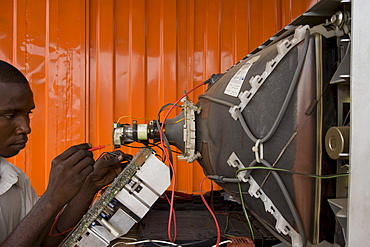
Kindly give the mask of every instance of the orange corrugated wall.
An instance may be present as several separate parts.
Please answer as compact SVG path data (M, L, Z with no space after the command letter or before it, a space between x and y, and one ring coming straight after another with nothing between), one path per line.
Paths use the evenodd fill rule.
M174 101L182 95L185 90L189 90L208 78L214 73L223 72L312 6L318 0L58 0L0 0L0 59L10 62L20 69L30 81L35 97L36 108L31 120L32 133L26 149L10 160L26 172L37 192L41 195L47 186L51 160L70 145L87 142L97 145L111 143L112 123L122 116L133 116L137 118L155 119L161 106ZM199 192L199 183L204 176L198 163L188 164L182 161L176 161L177 181L176 190L190 194ZM196 103L197 97L205 88L196 91L189 96ZM204 190L211 190L211 183L204 184ZM131 122L134 118L125 118L123 122ZM134 149L124 149L124 151L134 153Z

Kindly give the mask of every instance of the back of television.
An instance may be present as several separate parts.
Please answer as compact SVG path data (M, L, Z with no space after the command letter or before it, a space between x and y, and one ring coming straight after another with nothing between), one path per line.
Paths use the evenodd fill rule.
M183 158L190 162L197 160L208 177L217 183L236 200L242 203L252 214L286 246L313 246L320 243L326 246L359 246L369 237L363 233L368 220L360 215L365 213L368 207L363 201L363 196L360 184L366 182L367 167L357 164L366 161L368 143L365 133L367 120L364 101L368 87L363 76L366 71L358 61L366 62L357 44L365 45L368 37L358 28L352 36L352 27L363 27L364 14L367 7L365 1L358 2L358 15L354 10L352 1L322 0L260 46L223 74L214 75L203 84L208 84L208 91L199 98L199 102L194 104L183 97L183 113L173 119L154 120L149 124L114 124L113 141L116 146L126 143L139 142L144 144L161 142L164 148L174 145L181 150ZM360 81L354 88L352 75L357 70L362 72L356 74ZM359 213L353 210L355 204L360 206ZM355 35L359 40L354 48L353 41ZM354 112L358 113L362 117L354 118ZM360 34L366 38L360 42ZM348 199L351 210L347 211ZM365 89L363 94L359 85ZM356 164L356 169L350 164Z

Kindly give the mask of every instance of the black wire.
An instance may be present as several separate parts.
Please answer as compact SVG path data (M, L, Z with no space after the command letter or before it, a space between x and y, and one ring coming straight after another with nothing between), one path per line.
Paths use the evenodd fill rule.
M145 145L146 147L150 147L155 146L153 143L147 142L143 142L139 140L136 140L128 136L124 136L127 138L131 140L133 144L134 143L139 143ZM143 147L139 147L129 146L126 144L121 144L127 147L134 148L141 148ZM148 145L150 144L153 146Z
M158 147L158 146L152 143L148 143L139 141L134 141L131 143L139 143L145 146L150 148L154 147ZM131 148L139 148L139 149L143 147L141 146L131 146L128 144L120 144L123 146Z
M163 105L158 112L157 116L159 117L157 118L159 121L160 117L160 113L167 107L173 105L173 103L170 103ZM176 106L180 107L184 107L181 105L176 104Z
M131 146L127 144L122 144L122 146L123 146L131 148L141 149L143 147L138 146L140 147L136 146Z
M339 173L335 174L319 175L314 174L302 173L290 170L280 168L272 167L271 168L269 167L263 166L265 167L261 167L249 166L251 167L242 168L236 171L238 175L241 171L250 170L267 170L269 171L284 172L299 175L313 178L328 179L342 177L348 176L350 174L348 173Z
M124 155L123 157L124 159L119 163L123 163L125 161L130 162L132 159L133 158L132 155L125 153L121 151ZM105 155L108 154L116 156L119 156L115 153L111 152L104 152L100 154L98 158L97 158L95 162L96 162L100 159Z
M299 234L300 234L303 246L306 246L307 243L306 236L302 222L300 218L297 210L294 203L291 198L289 193L286 187L279 174L275 171L271 171L275 180L278 184L278 185L291 212L298 229ZM267 167L272 168L271 164L267 161L263 159L261 159L261 164L262 164ZM257 164L256 160L252 161L252 162L249 167L251 167Z
M304 43L303 48L302 55L299 61L291 83L286 96L283 103L282 107L281 107L277 117L268 133L262 138L261 143L267 142L274 134L278 127L285 113L291 99L294 91L298 83L301 72L308 50L310 38L310 31L306 30ZM307 245L306 235L300 218L296 208L286 188L279 175L276 171L271 171L280 188L288 205L290 210L297 225L302 242L303 246ZM242 124L243 127L248 136L250 137L248 132L250 132L249 126L245 122L245 125ZM242 123L244 119L241 113L237 110L239 121ZM268 167L272 166L265 160L261 160L262 164ZM254 166L257 160L254 160L250 166ZM252 142L255 138L252 133Z
M159 148L162 152L163 154L164 152L163 148L159 145L154 143L146 143L138 141L133 141L133 143L139 143L151 148L154 147ZM142 147L133 146L126 144L120 144L123 146L130 148L141 149ZM181 152L177 151L171 149L171 152L179 154L183 154ZM164 158L160 155L155 155L161 158L162 162L164 162ZM174 144L169 144L172 145L176 147Z
M163 137L162 137L166 145L167 151L168 149L168 154L170 162L173 163L173 161L172 150L171 150L169 142L165 134L163 132Z
M106 152L104 152L100 154L98 158L97 158L95 162L99 160Z
M164 163L164 158L158 154L155 154L156 157L160 158L163 163Z
M171 150L169 142L165 134L163 132L162 134L162 138L165 143L165 145L168 151L168 156L170 157L168 157L171 163L173 163L172 150ZM158 118L157 120L155 120L158 127L158 129L160 125L159 124ZM164 150L161 151L164 152Z
M255 212L251 210L249 210L254 217L270 232L278 239L284 244L288 247L292 247L292 245L289 240L282 235L276 231L275 227L273 226L264 219L261 217Z

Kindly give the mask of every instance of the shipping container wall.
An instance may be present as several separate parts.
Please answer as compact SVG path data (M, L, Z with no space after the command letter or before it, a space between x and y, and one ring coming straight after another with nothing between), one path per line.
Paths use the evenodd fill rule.
M71 145L87 142L97 145L112 143L112 124L120 118L120 123L130 123L134 120L144 123L157 118L159 109L167 103L173 103L187 91L209 78L212 74L223 72L312 6L318 0L99 0L0 0L0 59L11 63L21 70L29 80L34 93L36 108L31 117L32 132L26 149L10 160L26 172L37 192L41 195L46 188L52 159ZM190 193L199 193L199 184L204 175L198 163L190 164L179 160L175 157L176 191ZM204 92L204 86L190 94L190 99L197 103L197 96ZM137 149L124 147L122 151L134 154ZM210 190L213 186L207 181L202 190ZM178 109L169 115L173 117L180 113ZM103 151L109 151L113 148L112 144ZM98 157L100 153L96 152L94 157Z

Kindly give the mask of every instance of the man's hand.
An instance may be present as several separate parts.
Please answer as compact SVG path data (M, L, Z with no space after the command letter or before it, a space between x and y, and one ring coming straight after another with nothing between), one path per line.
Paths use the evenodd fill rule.
M85 153L89 166L82 171L87 173L80 176L76 182L74 183L76 187L80 188L79 190L73 190L78 192L66 206L51 230L53 236L49 236L44 240L43 245L48 246L57 246L65 238L59 233L61 233L76 226L89 207L96 193L103 187L111 183L116 176L121 172L124 166L123 161L127 160L127 156L132 157L123 153L120 151L115 151L111 154L107 154L103 156L95 162L92 158L92 153L86 149L90 148L84 146L80 152ZM72 187L67 189L72 190ZM82 189L81 184L83 184Z
M118 150L111 153L107 153L97 160L94 166L94 170L87 178L86 182L91 184L91 185L95 186L96 190L99 190L105 186L111 183L116 176L123 170L125 164L120 163L128 160L132 158L132 156L124 153Z
M90 144L85 143L85 144L76 145L69 148L57 157L52 161L52 165L50 173L49 182L47 189L44 195L52 198L53 202L60 207L64 206L67 203L78 193L85 181L89 174L93 171L93 167L94 161L92 152L86 150L92 147Z

